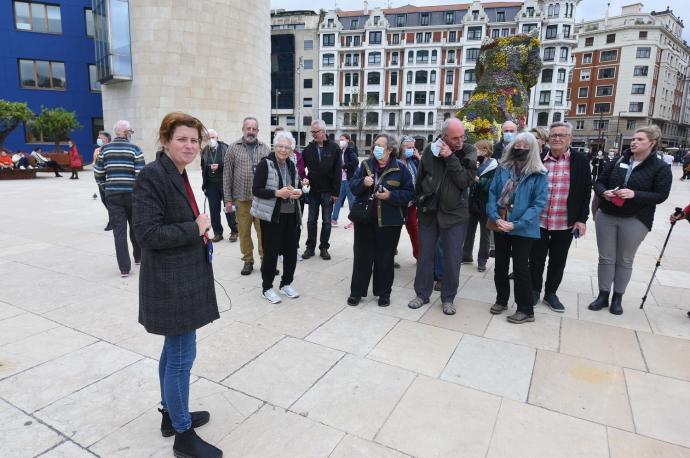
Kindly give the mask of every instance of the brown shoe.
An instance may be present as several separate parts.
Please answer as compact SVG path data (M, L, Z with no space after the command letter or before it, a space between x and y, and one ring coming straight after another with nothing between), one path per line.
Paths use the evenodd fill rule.
M222 234L218 234L210 240L214 243L216 243L223 240L223 238Z
M229 241L232 242L236 242L238 239L238 233L234 232L232 232L229 237Z
M243 267L241 271L241 275L250 275L253 270L253 263L251 262L245 262Z
M492 305L492 307L490 309L490 313L493 314L499 314L506 310L507 310L507 305L503 305L496 303Z
M517 312L512 315L507 317L507 321L511 323L518 324L520 324L528 322L534 322L535 320L534 315L528 315L522 312L517 311Z

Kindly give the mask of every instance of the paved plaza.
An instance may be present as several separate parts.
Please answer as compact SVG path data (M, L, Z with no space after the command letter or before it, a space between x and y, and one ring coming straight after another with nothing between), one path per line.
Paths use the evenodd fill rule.
M674 232L643 312L638 306L669 228L668 217L674 207L690 202L690 183L679 181L680 167L675 166L671 198L657 209L655 226L639 250L622 317L586 309L597 290L597 253L593 222L589 222L587 235L573 243L559 296L568 309L557 315L540 303L534 324L507 324L506 315L492 316L488 310L495 297L492 259L486 272L479 273L475 265L462 265L456 316L443 316L437 292L428 307L409 310L415 265L407 235L403 228L391 307L379 308L371 295L357 307L347 307L352 261L352 230L333 228L331 262L315 258L298 263L294 285L302 297L273 305L261 297L259 271L243 278L238 243L220 242L215 246L214 275L229 293L231 301L217 288L221 319L198 331L198 356L193 369L190 408L210 410L212 421L198 432L223 450L226 457L612 457L690 457L690 318L690 225L680 221ZM0 240L0 457L121 457L172 456L172 438L161 438L157 363L163 338L149 334L138 324L138 267L129 278L119 278L112 233L102 231L108 217L100 201L91 198L96 189L91 171L83 171L78 181L41 174L37 180L0 181L2 226ZM189 174L201 207L200 172Z

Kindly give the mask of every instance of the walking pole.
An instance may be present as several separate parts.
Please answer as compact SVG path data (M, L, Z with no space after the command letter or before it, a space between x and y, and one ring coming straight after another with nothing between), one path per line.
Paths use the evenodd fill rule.
M646 300L649 292L651 288L652 283L658 269L661 263L662 258L673 229L677 221L673 221L661 250L660 254L658 258L651 278L641 302L640 309L643 309ZM674 216L682 215L682 209L678 207L675 208Z

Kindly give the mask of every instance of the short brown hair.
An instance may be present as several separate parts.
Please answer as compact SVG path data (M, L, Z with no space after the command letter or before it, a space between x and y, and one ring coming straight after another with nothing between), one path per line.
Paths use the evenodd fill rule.
M158 142L161 144L169 142L171 140L175 130L179 126L184 126L196 129L198 132L200 141L204 141L208 136L207 130L199 119L182 112L171 112L164 117L161 123L159 130Z
M654 141L655 145L653 146L652 151L658 149L661 136L661 130L656 124L652 124L647 126L641 127L635 130L635 133L643 133L647 136L650 141Z
M489 140L484 139L476 142L474 145L476 149L480 149L488 152L490 156L493 150L493 145L491 141Z
M343 133L339 136L344 137L349 143L351 140L351 139L350 135L346 133Z

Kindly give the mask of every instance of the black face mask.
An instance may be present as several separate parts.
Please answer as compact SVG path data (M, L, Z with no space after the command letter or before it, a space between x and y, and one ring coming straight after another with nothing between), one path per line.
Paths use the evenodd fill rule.
M521 161L525 160L529 152L529 149L516 148L512 148L512 156L515 160L520 161Z

